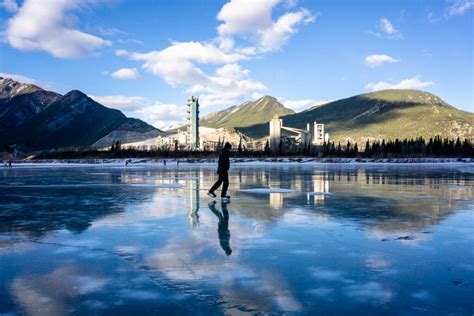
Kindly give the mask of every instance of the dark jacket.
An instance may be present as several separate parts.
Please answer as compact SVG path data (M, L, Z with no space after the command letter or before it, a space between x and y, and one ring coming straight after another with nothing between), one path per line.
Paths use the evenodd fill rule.
M230 151L227 149L225 148L220 152L219 157L217 174L226 174L230 167L230 163L229 159Z

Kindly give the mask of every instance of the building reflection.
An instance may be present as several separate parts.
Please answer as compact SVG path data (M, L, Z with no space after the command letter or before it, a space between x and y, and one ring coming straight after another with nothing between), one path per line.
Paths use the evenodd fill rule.
M320 203L325 200L327 193L329 193L329 181L326 173L321 175L312 177L312 186L313 203L316 204ZM310 194L308 192L307 197L308 202L309 200Z
M281 193L270 193L269 196L269 203L271 208L276 209L281 209L283 205L283 194Z
M295 207L307 206L316 214L321 214L331 211L330 217L365 218L370 214L371 221L363 222L369 226L377 227L387 232L400 231L403 227L407 230L415 230L435 224L459 208L468 196L472 196L474 191L470 174L447 168L446 172L440 173L438 169L428 168L413 169L409 168L389 168L377 166L324 166L312 169L298 167L272 166L263 169L236 168L235 176L231 178L232 187L237 191L241 188L249 191L245 193L245 204L236 199L233 211L247 218L269 221L275 220ZM288 188L294 190L294 193L269 192L265 194L251 192L251 188Z
M196 171L191 174L193 175L189 182L189 190L188 192L189 196L188 221L191 227L196 228L199 224L199 214L198 214L200 206L200 196L199 198L201 175L202 171Z

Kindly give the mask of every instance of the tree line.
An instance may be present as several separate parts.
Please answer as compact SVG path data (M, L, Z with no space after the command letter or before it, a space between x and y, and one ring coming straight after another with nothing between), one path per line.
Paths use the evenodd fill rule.
M232 151L232 157L254 158L265 157L294 156L327 157L370 158L396 158L451 157L474 157L474 146L470 139L458 139L442 138L438 136L427 141L422 137L414 139L394 140L366 142L364 147L360 148L358 144L349 142L343 145L339 143L329 142L319 146L298 147L294 146L280 146L277 152L271 152L267 142L263 150L249 150L240 142ZM194 151L180 149L176 147L172 149L153 146L151 147L134 148L122 146L118 140L107 150L103 150L86 148L44 152L37 155L35 159L72 159L105 158L202 158L214 158L223 145L224 142L218 144L215 149L210 149Z
M439 135L426 141L423 137L413 139L395 140L367 142L362 151L359 147L357 143L353 144L349 142L343 146L341 144L335 145L334 142L325 144L320 148L316 148L317 155L324 157L353 157L376 158L419 157L474 157L474 150L472 142L467 139L462 140L458 137L456 140L447 138L442 139Z

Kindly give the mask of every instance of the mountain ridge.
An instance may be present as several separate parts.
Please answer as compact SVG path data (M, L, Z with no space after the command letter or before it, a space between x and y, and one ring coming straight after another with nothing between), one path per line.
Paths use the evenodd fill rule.
M287 108L276 99L276 98L266 95L254 101L248 101L239 105L235 105L222 111L214 112L200 119L200 125L213 128L232 127L232 128L249 126L260 123L267 122L275 115L282 116L296 113L291 109Z
M90 146L102 139L109 137L107 146L116 141L130 140L139 141L153 136L164 135L165 133L138 119L127 118L121 111L105 107L78 90L73 90L63 95L53 92L44 90L34 85L22 84L8 78L0 78L0 147L5 149L13 145L19 146L29 150L37 150L72 147L85 147Z
M268 121L276 115L283 119L284 126L306 129L306 124L315 121L323 123L332 141L344 143L348 141L362 143L366 141L398 139L422 137L427 138L438 136L452 138L474 138L474 113L460 110L447 103L439 97L428 92L416 90L397 90L393 89L361 94L315 106L297 113L286 107L274 97L266 96L207 115L200 120L200 125L216 129L223 128L239 132L250 138L260 138L268 135ZM12 145L19 145L31 150L72 147L107 147L118 140L122 143L135 143L167 134L138 119L128 118L119 110L108 108L95 101L79 90L72 90L64 95L44 90L37 86L19 83L9 78L0 78L0 148L6 149Z
M300 128L305 128L306 124L315 121L323 123L332 140L340 143L349 141L361 143L370 140L415 138L420 136L428 138L438 135L451 138L473 138L474 114L460 110L448 104L439 97L428 92L416 90L397 90L393 89L361 94L330 102L317 107L283 117L284 126ZM249 137L258 138L268 135L268 124L256 124L251 126L236 128L241 132Z

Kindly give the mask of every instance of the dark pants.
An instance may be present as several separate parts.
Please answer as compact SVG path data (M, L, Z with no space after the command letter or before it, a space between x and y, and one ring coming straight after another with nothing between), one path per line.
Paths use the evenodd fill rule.
M209 191L209 192L214 193L215 190L219 188L219 187L223 182L223 185L221 193L221 197L222 197L226 196L228 187L229 186L228 173L226 172L221 172L223 173L219 173L219 177L218 179Z

